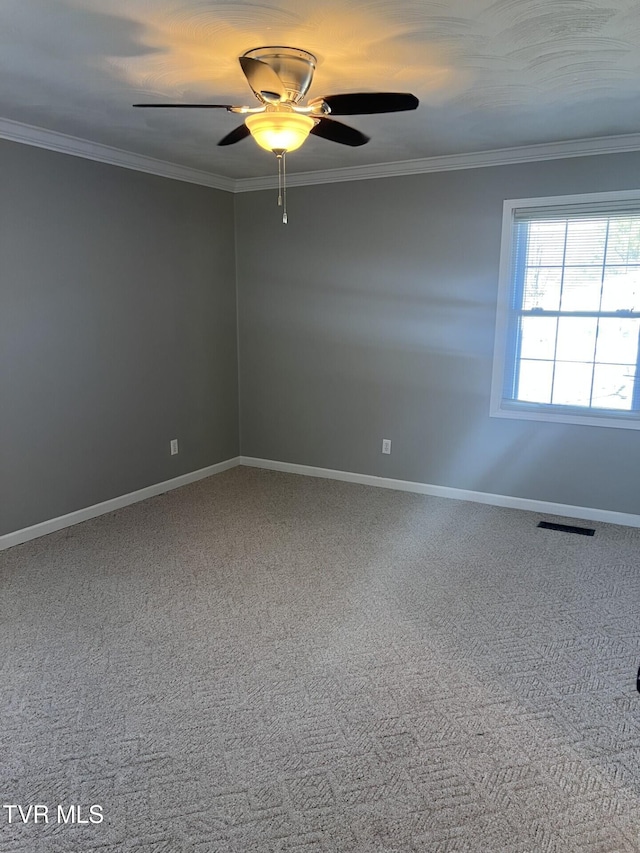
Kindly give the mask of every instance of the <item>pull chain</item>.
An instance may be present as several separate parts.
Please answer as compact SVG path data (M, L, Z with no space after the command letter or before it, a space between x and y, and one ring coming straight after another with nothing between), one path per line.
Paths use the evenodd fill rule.
M287 191L286 186L286 151L282 154L283 174L283 224L288 224L287 207L287 199L286 195Z
M277 154L278 170L278 206L282 206L282 162L283 154Z
M283 224L287 224L288 220L286 201L286 150L276 149L274 150L278 163L278 206L283 207L283 216L282 220Z

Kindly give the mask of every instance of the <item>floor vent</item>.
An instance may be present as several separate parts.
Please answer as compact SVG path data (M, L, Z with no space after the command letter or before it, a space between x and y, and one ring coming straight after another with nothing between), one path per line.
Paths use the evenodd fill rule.
M587 536L593 536L596 530L592 528L568 525L558 523L542 521L537 526L541 528L563 532L577 534Z

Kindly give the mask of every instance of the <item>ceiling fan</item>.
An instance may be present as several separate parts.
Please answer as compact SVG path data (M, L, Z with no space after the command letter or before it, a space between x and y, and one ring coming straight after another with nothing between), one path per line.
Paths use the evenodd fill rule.
M281 46L266 46L250 50L239 57L240 65L259 104L255 107L226 104L133 104L141 108L222 109L246 116L245 121L221 139L217 144L223 146L234 144L251 135L261 147L275 154L282 169L286 171L285 154L299 148L311 134L340 144L355 147L367 144L369 137L357 130L331 117L338 116L387 113L417 109L419 102L413 94L392 92L368 92L330 95L312 99L305 105L301 104L311 84L316 65L316 57L303 49ZM285 204L283 222L287 221ZM283 201L279 193L279 205ZM286 195L286 180L283 189Z

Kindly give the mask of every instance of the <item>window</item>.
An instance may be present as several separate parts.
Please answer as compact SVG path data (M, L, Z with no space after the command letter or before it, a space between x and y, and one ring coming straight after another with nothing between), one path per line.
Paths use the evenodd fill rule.
M504 210L499 298L490 414L494 416L558 421L640 429L640 380L639 357L640 314L640 191L579 196L505 201Z

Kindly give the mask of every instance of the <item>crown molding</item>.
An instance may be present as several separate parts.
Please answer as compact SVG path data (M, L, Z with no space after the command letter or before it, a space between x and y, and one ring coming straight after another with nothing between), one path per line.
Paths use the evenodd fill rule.
M181 181L196 184L234 193L236 183L234 179L183 166L53 131L0 117L0 138L53 151Z
M541 144L492 150L465 154L445 155L419 159L311 172L287 172L287 182L289 187L352 181L494 166L595 155L640 151L640 133ZM248 192L271 189L278 185L275 175L256 178L238 179L235 183L235 192Z
M556 159L640 151L640 133L530 145L463 154L444 155L412 160L308 172L289 172L287 179L289 187L384 178L444 171L507 165ZM277 186L277 178L273 175L242 179L235 179L176 164L12 120L0 118L0 138L121 167L230 192L249 192L272 189Z

